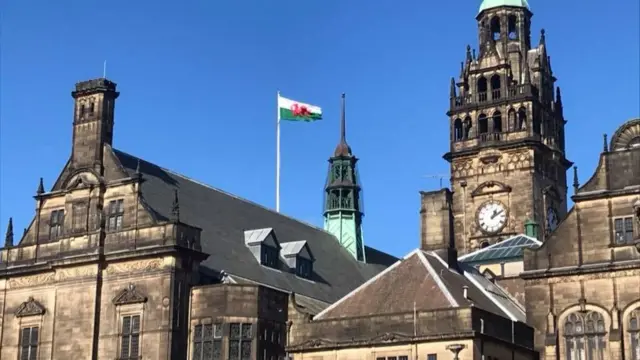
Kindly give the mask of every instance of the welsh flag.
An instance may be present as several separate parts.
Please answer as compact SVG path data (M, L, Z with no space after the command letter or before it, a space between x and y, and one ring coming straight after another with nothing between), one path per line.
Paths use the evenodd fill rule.
M296 101L279 96L278 99L278 104L280 120L310 122L322 119L322 110L320 107Z

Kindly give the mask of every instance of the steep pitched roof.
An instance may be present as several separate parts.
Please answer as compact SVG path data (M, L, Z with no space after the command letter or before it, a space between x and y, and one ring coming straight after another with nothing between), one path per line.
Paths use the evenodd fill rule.
M487 247L459 257L459 261L469 264L489 263L493 263L506 260L523 259L524 248L536 248L540 246L542 242L534 238L524 235L517 235Z
M334 302L397 260L394 256L366 247L367 264L357 262L329 233L251 202L198 182L118 150L113 149L114 154L126 171L133 177L139 164L143 179L141 189L143 199L154 212L158 220L170 220L175 189L179 190L180 221L202 229L201 239L203 251L211 255L202 265L215 273L224 271L235 279L244 279L285 291L298 293L325 302ZM305 239L315 258L312 281L301 279L284 268L280 270L266 267L259 264L245 243L245 230L273 229L280 245ZM263 232L257 231L249 234L259 237Z
M459 264L460 272L450 268L435 252L427 252L417 249L315 316L314 320L356 317L373 315L410 312L414 310L418 311L460 308L474 306L515 321L525 321L525 310L505 291L484 277L474 268L464 264ZM463 296L466 288L467 296Z

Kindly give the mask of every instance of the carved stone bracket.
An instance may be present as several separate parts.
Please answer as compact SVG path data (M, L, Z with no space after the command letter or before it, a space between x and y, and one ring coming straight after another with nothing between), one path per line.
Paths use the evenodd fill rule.
M147 301L147 297L137 291L136 286L130 283L128 288L122 290L112 301L114 305L125 305L130 304L143 303Z
M496 181L488 181L479 185L471 194L472 197L477 197L477 196L494 194L501 193L508 193L512 191L511 187L503 183Z
M27 301L23 302L17 309L15 312L15 316L20 318L23 317L40 315L44 315L45 311L45 308L31 297L29 297Z

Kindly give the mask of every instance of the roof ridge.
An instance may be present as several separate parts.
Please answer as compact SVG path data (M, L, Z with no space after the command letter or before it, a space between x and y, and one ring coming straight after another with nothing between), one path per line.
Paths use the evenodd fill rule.
M154 165L167 172L199 185L210 189L231 197L244 202L261 208L277 215L279 215L299 223L332 236L332 234L324 229L315 225L276 211L263 205L248 199L240 197L231 193L198 180L194 179L170 169L161 166L143 159L139 157L118 149L113 148L113 150Z
M460 306L451 293L438 274L430 263L426 257L425 253L423 251L419 251L418 256L421 261L427 270L449 302L453 307L458 307Z

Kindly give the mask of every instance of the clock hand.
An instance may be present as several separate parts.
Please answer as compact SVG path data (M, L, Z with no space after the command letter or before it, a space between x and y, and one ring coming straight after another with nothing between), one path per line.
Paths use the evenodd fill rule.
M491 217L491 219L493 219L497 216L501 214L504 211L502 210L498 211L496 210Z

